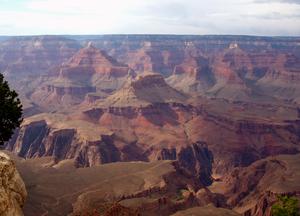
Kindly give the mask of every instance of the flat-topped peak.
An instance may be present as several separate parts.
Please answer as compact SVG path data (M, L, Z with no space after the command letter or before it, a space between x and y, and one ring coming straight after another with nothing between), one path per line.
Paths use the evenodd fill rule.
M131 80L121 89L106 99L104 105L121 107L126 106L137 106L150 104L157 103L180 102L184 102L186 100L186 96L182 93L174 89L167 84L164 79L162 75L153 73L146 73L136 77L136 78Z
M131 86L136 89L141 89L146 87L161 86L167 86L167 85L162 75L161 74L153 73L145 73L137 76L135 80L134 78L131 82Z

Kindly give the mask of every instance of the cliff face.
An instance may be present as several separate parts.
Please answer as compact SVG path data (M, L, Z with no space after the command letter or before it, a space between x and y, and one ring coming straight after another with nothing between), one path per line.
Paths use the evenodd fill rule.
M10 37L0 43L0 71L8 81L11 87L17 91L22 102L25 116L26 116L41 112L41 109L28 98L30 94L38 88L42 84L49 79L45 77L53 67L54 68L71 57L82 46L74 40L59 36L34 36L30 37Z
M299 154L295 155L283 155L274 157L270 157L256 162L245 168L238 168L234 170L229 174L223 178L225 184L221 187L225 189L224 193L227 198L227 203L234 208L234 210L245 215L256 216L271 216L271 207L277 200L277 195L287 195L299 197L299 191L300 187L298 182L300 177L299 172Z
M4 153L0 152L0 215L7 216L23 216L22 208L25 202L25 197L26 199L27 194L24 183L19 174L12 160Z
M136 107L140 105L147 105L156 103L179 102L183 102L187 99L186 95L171 87L166 83L162 75L150 73L146 73L138 76L134 79L129 80L124 86L124 87L119 90L107 98L101 105L115 107L130 107L128 106Z
M50 68L59 64L71 57L81 46L74 40L73 40L58 36L36 36L32 37L22 37L10 38L4 41L0 45L0 70L6 75L11 78L19 78L25 75L30 76L43 75L47 73Z
M109 107L86 110L70 116L49 114L41 115L26 119L22 126L8 144L6 148L26 158L52 156L58 161L66 159L75 159L77 166L88 166L119 161L133 161L178 160L180 165L200 179L203 184L207 185L211 183L211 172L223 174L233 167L247 166L257 160L271 155L286 154L295 154L299 152L299 121L279 121L272 123L258 119L241 119L234 120L225 115L217 115L210 110L202 109L189 105L185 105L178 103L162 103L136 107Z
M195 57L188 53L187 55L181 64L175 66L173 73L170 77L167 78L167 81L170 85L187 93L203 93L215 85L215 78L212 73L212 69L208 58L200 55Z
M173 69L176 65L181 63L184 58L184 56L181 48L181 44L177 44L180 46L175 46L171 43L145 41L141 43L141 47L138 49L129 50L129 52L122 55L124 56L120 56L124 62L127 62L129 66L138 72L145 72L150 71L162 73L164 75L170 75Z
M299 80L299 56L298 39L269 38L257 37L219 36L198 37L188 36L177 37L167 36L154 36L118 37L109 36L93 40L96 46L106 50L119 59L129 64L132 68L138 72L152 71L161 73L166 76L172 75L168 78L168 82L174 87L185 92L207 95L214 97L245 101L253 100L262 95L272 97L276 96L281 99L287 99L294 102L299 102L299 88L296 81ZM206 59L206 64L200 59Z
M111 163L99 166L80 168L75 168L71 160L65 160L53 166L49 165L51 161L47 158L38 158L23 160L20 158L16 158L17 165L28 186L28 191L31 196L26 203L24 207L24 213L29 216L33 216L46 214L53 215L103 215L104 211L108 210L117 203L135 210L144 215L170 215L179 209L183 209L195 205L198 199L192 194L201 187L198 180L181 169L177 162L173 161L135 162L121 162ZM183 195L179 195L180 189L185 191Z
M295 102L299 102L297 81L299 81L299 38L275 38L259 37L225 36L174 36L142 35L140 36L132 36L72 37L73 39L56 36L27 37L11 38L0 42L0 70L13 80L17 80L25 76L44 75L48 72L57 75L63 70L61 77L67 78L70 74L84 80L85 76L94 70L103 72L101 76L94 76L93 81L101 89L113 89L117 86L119 87L124 80L103 78L104 74L120 78L129 71L124 64L119 63L115 59L127 64L138 73L148 71L153 71L167 76L171 75L170 82L173 86L183 91L236 100L248 100L257 97L257 93L269 96L273 96ZM90 58L96 53L90 49L82 49L74 56L75 52L80 49L82 41L87 44L90 40L98 49L105 50L97 53L104 58ZM64 62L66 67L52 68ZM30 85L34 76L25 85ZM106 54L106 52L110 54L113 58Z
M89 44L87 47L81 49L59 67L55 68L56 72L49 73L47 79L41 83L41 87L37 88L31 95L30 99L37 104L46 109L58 110L61 108L68 108L71 106L77 105L84 101L85 98L88 93L97 93L110 92L120 88L129 77L133 76L133 72L125 65L118 62L103 51L101 51Z
M90 138L83 133L81 128L65 128L57 129L55 124L43 120L39 121L34 121L27 124L22 127L17 131L12 140L8 144L6 148L24 158L30 158L51 156L57 162L67 159L74 159L77 167L87 167L114 162L127 161L135 161L140 160L145 161L168 160L178 160L180 166L197 179L200 179L204 186L211 183L211 179L213 156L205 143L195 143L191 146L183 147L161 148L160 146L152 147L142 147L143 143L136 141L129 142L124 140L131 138L119 134L110 132L107 134L96 133Z

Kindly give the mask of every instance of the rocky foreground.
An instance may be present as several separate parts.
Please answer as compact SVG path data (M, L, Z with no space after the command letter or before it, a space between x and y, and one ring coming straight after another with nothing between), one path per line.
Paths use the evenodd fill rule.
M28 195L24 208L25 215L113 215L117 214L136 215L174 215L178 216L185 215L197 215L236 216L240 215L269 216L271 207L276 201L278 195L288 195L300 198L300 188L299 183L300 177L299 166L300 154L296 155L283 155L260 160L245 168L237 168L220 178L215 180L213 184L207 187L201 184L197 179L184 170L177 161L133 162L121 162L84 168L75 168L73 160L65 160L57 163L50 157L27 160L11 155L26 184ZM12 200L15 205L9 205L8 209L15 208L18 212L12 215L22 215L20 208L24 203L26 192L23 184L17 173L14 183L7 187L14 192L7 192L6 200Z
M27 192L24 183L17 170L14 163L7 154L0 152L0 216L22 216L23 214L22 207L24 206L25 200L27 196Z

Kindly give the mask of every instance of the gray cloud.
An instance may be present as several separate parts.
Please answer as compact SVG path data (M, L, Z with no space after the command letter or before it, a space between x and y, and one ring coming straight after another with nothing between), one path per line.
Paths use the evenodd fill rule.
M271 20L275 20L292 19L299 19L300 17L300 13L298 14L283 14L279 12L272 12L274 13L270 13L258 15L242 15L245 17L259 19Z
M258 3L268 3L277 2L291 4L300 4L300 0L256 0L253 2Z

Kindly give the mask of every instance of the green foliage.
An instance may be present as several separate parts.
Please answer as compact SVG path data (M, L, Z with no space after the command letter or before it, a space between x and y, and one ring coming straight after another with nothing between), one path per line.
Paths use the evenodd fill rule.
M278 196L278 202L273 205L272 208L272 215L275 216L300 216L299 211L298 199L294 197L284 196Z
M181 189L182 190L178 190L176 194L176 199L177 201L182 200L184 199L184 195L183 194L185 190Z
M22 121L22 106L17 94L14 90L10 90L8 83L4 79L3 75L1 73L0 76L0 145L4 145L4 142L8 141L11 137L15 128L19 127Z

